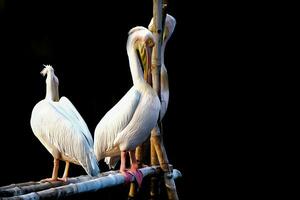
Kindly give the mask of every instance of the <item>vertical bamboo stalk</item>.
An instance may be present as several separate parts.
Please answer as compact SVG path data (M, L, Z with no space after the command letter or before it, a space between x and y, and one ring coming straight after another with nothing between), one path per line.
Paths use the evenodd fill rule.
M160 88L161 90L160 82L161 60L161 48L163 37L163 29L166 13L167 4L167 0L161 1L163 0L153 0L153 17L154 27L153 34L156 41L156 45L154 47L152 54L152 82L154 90L155 90L160 98ZM162 135L160 134L160 130L157 125L151 132L151 147L156 150L151 151L151 161L153 160L153 164L157 161L154 157L157 157L160 165L164 173L164 180L168 195L168 199L173 200L177 200L179 199L177 194L176 187L175 183L172 176L172 168L169 167L169 163L166 151L163 142ZM151 190L155 191L153 187L155 187L155 183L153 181ZM155 196L155 192L153 195Z
M161 59L161 55L162 35L162 0L153 0L153 15L154 29L153 33L156 44L153 49L152 56L152 78L153 88L157 93L160 99L160 79Z
M154 128L151 132L150 143L150 151L151 165L159 165L159 161L157 155L155 145L155 141L153 141L155 137L152 135L156 134L157 129ZM149 179L151 180L150 185L150 195L151 199L157 199L159 195L160 192L159 187L159 178L155 176L153 176Z
M149 163L149 156L146 155L148 155L150 143L149 138L142 144L140 145L136 148L136 157L138 164L139 168L143 167L143 165Z
M130 188L128 196L128 200L130 200L134 199L137 193L137 191L136 187L134 183L130 183Z
M154 29L152 33L153 33L155 41L155 45L152 52L152 63L151 68L153 89L156 91L160 99L160 80L161 58L161 52L162 36L161 38L162 32L162 0L153 0L153 15ZM150 145L151 143L151 165L157 165L158 163L157 152L155 146L155 138L157 134L157 129L153 129L151 132ZM153 200L159 196L158 184L159 185L157 177L151 177L150 194Z
M143 145L139 145L136 149L136 157L138 165L138 168L141 168L143 163L144 163L144 150ZM130 188L128 196L128 200L134 199L137 194L137 189L134 183L131 183L130 186Z
M139 168L141 167L143 160L143 149L142 145L139 145L136 149L136 157Z

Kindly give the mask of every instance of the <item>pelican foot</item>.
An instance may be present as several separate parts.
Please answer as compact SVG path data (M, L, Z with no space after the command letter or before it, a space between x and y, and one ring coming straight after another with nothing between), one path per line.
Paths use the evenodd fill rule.
M46 182L54 182L59 180L56 178L47 178L45 179L40 180L41 183Z
M66 183L68 181L68 177L61 177L63 178L58 178L58 180Z
M125 184L127 184L131 182L132 176L133 176L135 175L131 172L126 170L121 172L122 174L125 178Z
M137 183L139 187L140 188L142 184L143 176L142 172L138 169L134 170L136 171L130 171L128 172L134 176Z

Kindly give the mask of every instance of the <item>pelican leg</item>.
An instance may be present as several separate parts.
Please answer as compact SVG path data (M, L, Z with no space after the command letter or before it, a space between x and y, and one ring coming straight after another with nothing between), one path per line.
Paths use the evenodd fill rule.
M137 172L135 171L138 169L138 165L135 154L135 150L132 150L128 153L130 154L131 164L131 169L129 169L133 172Z
M67 182L67 180L69 172L69 167L70 163L67 161L65 161L65 168L64 173L62 178L58 178L58 180L65 182Z
M133 174L127 171L126 170L126 151L121 151L121 158L120 171L123 175L125 178L125 182L126 184L131 182L131 181Z
M135 178L137 182L139 187L141 187L142 182L143 178L143 175L141 171L139 170L138 169L138 165L135 155L135 150L131 150L130 152L131 166L130 170L132 174Z
M122 151L121 154L121 161L120 168L120 172L123 173L126 171L126 151Z
M52 176L51 178L43 179L42 178L41 182L48 182L46 181L51 182L56 181L58 180L57 176L58 177L59 161L59 160L54 158L54 164L53 169Z

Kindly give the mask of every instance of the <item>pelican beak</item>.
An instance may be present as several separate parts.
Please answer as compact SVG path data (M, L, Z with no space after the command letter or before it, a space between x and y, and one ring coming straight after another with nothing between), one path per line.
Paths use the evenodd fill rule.
M152 61L151 63L152 48L150 47L146 47L146 58L145 69L145 73L147 78L146 79L149 84L152 85L152 80L151 67Z
M46 67L39 73L43 76L45 76L47 73L47 68Z

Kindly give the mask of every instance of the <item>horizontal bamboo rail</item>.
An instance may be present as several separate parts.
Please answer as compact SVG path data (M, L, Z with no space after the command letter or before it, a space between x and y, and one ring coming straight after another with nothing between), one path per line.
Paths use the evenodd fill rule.
M117 171L111 171L102 173L95 177L83 176L69 178L67 183L62 182L58 181L52 183L46 182L35 182L31 181L25 183L13 184L6 186L0 187L0 199L7 200L26 200L33 199L37 200L42 199L55 199L70 196L81 193L90 192L94 192L104 188L120 185L125 183L125 179L123 175ZM150 167L146 167L140 169L144 177L150 175L158 174L162 174L161 166L154 166ZM173 169L173 178L175 179L182 176L179 170ZM132 175L131 182L135 182L135 179Z
M47 189L61 186L66 185L72 183L84 182L85 181L95 179L97 178L106 176L110 174L116 174L119 172L115 171L108 171L110 172L105 172L95 177L91 177L87 175L77 176L79 177L68 178L68 182L66 183L61 181L47 182L36 182L32 181L21 183L16 184L12 184L7 186L0 187L0 197L7 197L16 196L29 193L43 190Z

